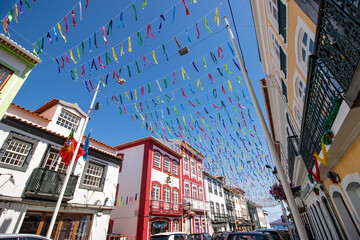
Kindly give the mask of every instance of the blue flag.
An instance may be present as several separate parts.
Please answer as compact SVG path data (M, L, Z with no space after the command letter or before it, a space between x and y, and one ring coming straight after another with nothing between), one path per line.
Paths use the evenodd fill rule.
M90 131L85 142L84 147L85 155L83 155L83 159L86 161L88 157L88 153L89 143L90 139L91 131Z

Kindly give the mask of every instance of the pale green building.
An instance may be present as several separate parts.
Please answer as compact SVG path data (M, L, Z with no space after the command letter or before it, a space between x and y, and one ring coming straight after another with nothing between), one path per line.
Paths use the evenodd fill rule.
M32 70L41 60L37 57L4 35L0 33L0 119L1 119L18 92L21 87Z

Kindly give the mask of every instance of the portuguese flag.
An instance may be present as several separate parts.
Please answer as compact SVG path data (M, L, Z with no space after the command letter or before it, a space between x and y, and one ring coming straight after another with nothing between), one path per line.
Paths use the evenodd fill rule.
M77 143L73 136L74 130L72 130L70 134L64 144L59 153L62 159L66 166L69 166L75 150ZM76 157L75 160L76 161L77 159L85 154L85 152L80 146Z

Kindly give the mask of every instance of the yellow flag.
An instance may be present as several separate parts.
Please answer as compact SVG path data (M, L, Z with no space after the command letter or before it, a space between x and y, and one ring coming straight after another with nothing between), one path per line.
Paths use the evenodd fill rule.
M152 51L153 57L153 58L156 64L158 64L157 60L156 59L154 50Z
M15 4L15 14L14 18L15 16L15 20L18 24L17 16L18 18L18 11L17 4Z
M113 57L116 62L118 60L114 49L112 46Z
M129 47L128 50L130 52L132 52L131 45L131 38L129 35L128 40Z
M216 8L215 15L215 21L219 27L219 12L218 8Z
M66 38L62 33L61 27L59 22L58 24L58 27L60 34L64 40L66 44L67 41Z
M72 50L70 50L70 56L74 63L74 64L78 64L77 63L74 58L73 55Z

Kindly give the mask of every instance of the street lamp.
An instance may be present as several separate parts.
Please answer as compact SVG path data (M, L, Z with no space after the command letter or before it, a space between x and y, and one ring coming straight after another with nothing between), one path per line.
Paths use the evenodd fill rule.
M290 225L286 212L286 211L283 204L282 200L278 200L280 201L280 203L285 221L287 225L289 233L291 240L295 240L294 239ZM279 182L280 182L277 169L276 168L275 166L272 172L275 177L278 181ZM271 166L267 165L266 164L266 168L272 169Z
M192 204L191 204L190 200L188 203L187 201L187 204L189 212L190 214ZM188 217L189 221L190 231L190 235L192 232L191 221L191 217Z

